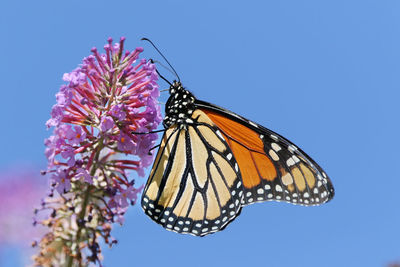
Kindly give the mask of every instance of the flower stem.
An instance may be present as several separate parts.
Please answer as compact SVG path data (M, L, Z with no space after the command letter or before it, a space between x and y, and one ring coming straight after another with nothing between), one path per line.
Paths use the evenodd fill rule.
M84 221L89 200L93 186L89 184L86 189L85 191L83 200L80 212L78 216L78 228L76 236L76 245L78 253L77 256L77 260L79 260L79 266L82 266L81 261L82 255L81 257L80 242L82 229L86 226ZM90 175L92 176L96 173L97 165L100 153L104 146L103 143L103 136L99 141L96 149L96 153L94 157ZM67 267L72 267L73 265L74 257L70 255L68 255Z

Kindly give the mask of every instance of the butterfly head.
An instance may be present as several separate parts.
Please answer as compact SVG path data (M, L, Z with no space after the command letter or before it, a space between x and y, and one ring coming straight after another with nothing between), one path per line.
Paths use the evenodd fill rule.
M164 119L163 123L166 128L171 126L175 124L182 126L193 123L191 116L194 110L194 105L195 99L192 93L185 89L180 82L174 81L170 88L169 87L170 96L166 104L165 113L166 115Z

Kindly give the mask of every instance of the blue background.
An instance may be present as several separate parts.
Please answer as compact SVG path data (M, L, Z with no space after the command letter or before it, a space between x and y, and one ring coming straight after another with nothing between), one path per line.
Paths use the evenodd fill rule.
M130 209L123 227L116 226L114 232L120 243L113 249L104 248L105 266L365 266L381 266L400 259L399 154L400 1L343 0L329 1L148 1L20 1L2 0L0 6L1 141L0 169L19 162L32 162L42 168L46 165L43 140L51 134L44 126L65 72L71 71L89 54L92 46L103 47L109 35L118 41L120 36L127 36L126 48L131 49L144 45L146 57L162 59L147 43L139 41L142 36L152 39L166 55L180 75L183 83L199 98L232 110L265 126L292 140L315 159L330 174L336 190L336 197L326 205L310 208L281 203L256 204L245 208L240 216L222 232L201 238L168 232L146 217L138 204ZM17 266L19 254L11 253L0 265ZM165 92L160 100L165 101L169 95ZM140 177L137 182L146 182ZM165 75L173 79L166 70Z

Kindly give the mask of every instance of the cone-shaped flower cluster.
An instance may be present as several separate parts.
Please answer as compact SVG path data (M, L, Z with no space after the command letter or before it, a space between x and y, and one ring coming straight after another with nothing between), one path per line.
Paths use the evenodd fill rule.
M43 203L43 210L52 210L50 218L37 222L50 227L49 231L38 244L40 251L34 260L37 266L85 266L90 262L100 263L101 257L100 253L99 238L111 246L115 241L110 237L111 223L116 222L122 223L124 214L130 204L134 204L140 188L135 187L134 181L129 179L127 171L133 170L143 177L144 169L152 162L153 156L148 152L158 139L157 134L143 134L155 129L162 120L157 99L159 95L155 66L148 61L138 58L143 49L139 48L131 52L124 52L124 37L113 46L111 38L104 47L106 53L100 54L96 48L92 48L92 55L84 59L81 66L62 78L68 83L62 86L56 96L57 104L53 106L50 119L47 123L47 127L54 127L54 134L45 141L48 164L47 172L50 176L51 190L48 197Z

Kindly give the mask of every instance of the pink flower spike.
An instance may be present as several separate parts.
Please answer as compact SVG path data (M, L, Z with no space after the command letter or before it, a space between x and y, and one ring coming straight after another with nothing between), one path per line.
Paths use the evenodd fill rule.
M154 65L144 59L138 59L143 49L139 47L131 52L124 51L125 39L123 36L117 44L109 39L104 47L105 53L92 48L92 55L85 58L80 66L69 73L64 74L63 78L66 84L62 85L56 96L57 104L53 106L50 119L46 123L47 128L54 127L53 135L45 140L45 154L48 160L48 168L45 172L49 174L52 185L49 195L43 202L43 209L52 210L51 215L36 223L46 226L48 231L37 244L40 250L35 257L35 266L48 266L59 259L64 259L68 266L82 266L101 265L100 244L104 243L112 246L115 242L111 235L111 225L115 222L123 223L125 213L130 204L134 204L142 187L135 190L133 177L144 176L144 168L148 166L153 158L147 151L156 144L158 135L145 133L156 129L161 120L160 107L157 100L159 93L157 82L158 78ZM132 134L136 131L140 131L145 134ZM53 240L58 242L55 248ZM92 255L85 255L89 250Z

